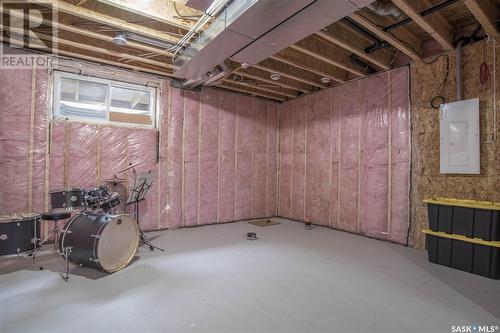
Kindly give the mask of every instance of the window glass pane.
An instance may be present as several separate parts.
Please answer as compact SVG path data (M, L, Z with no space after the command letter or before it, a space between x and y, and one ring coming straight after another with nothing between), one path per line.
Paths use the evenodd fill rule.
M66 78L61 78L60 97L60 105L59 114L62 116L75 116L89 118L106 118L106 103L107 85L99 83L85 81Z
M149 115L151 109L150 100L150 92L128 88L119 87L111 86L111 100L110 111L117 112L136 114Z

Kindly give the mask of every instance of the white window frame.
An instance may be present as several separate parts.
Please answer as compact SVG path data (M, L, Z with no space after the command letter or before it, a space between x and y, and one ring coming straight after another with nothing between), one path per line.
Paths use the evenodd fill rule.
M128 127L135 127L155 129L157 128L157 121L158 105L157 100L158 92L158 88L128 83L116 80L100 78L92 76L83 75L59 71L55 71L53 77L53 98L52 119L62 119L80 121L78 122L105 124L110 124ZM65 78L72 79L94 83L98 83L107 85L106 98L106 119L81 117L75 116L60 115L60 101L61 81ZM130 89L147 92L150 92L150 106L151 104L150 116L152 121L152 125L147 125L135 123L131 123L112 121L109 120L109 115L111 104L111 87Z

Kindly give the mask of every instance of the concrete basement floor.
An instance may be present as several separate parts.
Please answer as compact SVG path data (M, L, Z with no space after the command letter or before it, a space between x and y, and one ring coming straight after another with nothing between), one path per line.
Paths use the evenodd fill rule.
M70 279L66 284L59 276L65 262L56 254L38 256L36 265L30 259L14 258L0 259L0 332L244 332L451 332L451 325L500 325L500 282L428 263L425 252L321 227L306 231L301 223L279 219L283 224L260 228L243 222L151 233L155 244L165 248L166 252L150 252L144 246L138 253L138 259L122 271L109 275L87 268L73 267ZM245 240L245 233L256 231L259 239L255 241ZM43 271L37 270L40 265L45 266Z

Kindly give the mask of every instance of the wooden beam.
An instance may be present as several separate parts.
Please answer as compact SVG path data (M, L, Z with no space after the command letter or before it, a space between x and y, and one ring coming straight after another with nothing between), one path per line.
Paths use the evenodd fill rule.
M52 26L57 29L66 31L78 34L107 42L113 43L114 45L113 37L107 35L101 34L87 30L53 21ZM152 53L156 53L159 55L171 56L173 53L162 50L162 49L131 41L127 41L127 44L122 47L126 48L128 47ZM9 16L18 18L23 20L23 13L16 11L10 11ZM32 15L28 15L29 21L33 20L34 21L38 19ZM0 7L0 14L2 14L2 11Z
M444 50L450 50L454 49L452 31L453 27L438 13L434 13L424 17L420 13L430 6L427 0L412 1L406 0L391 0L398 7L409 17L439 43Z
M269 60L265 60L259 64L252 65L252 67L271 73L276 73L280 75L309 85L318 87L323 89L328 87L323 84L300 76L299 77L297 69L294 74L294 70L290 65L284 64L280 64L272 63L271 64ZM311 73L306 73L309 74Z
M274 55L269 58L286 64L288 64L297 68L308 71L315 74L321 75L322 77L326 77L336 81L339 82L346 82L343 80L341 81L337 79L332 78L329 74L320 70L316 70L312 68L303 65L299 63L297 63L292 60L286 58L279 55Z
M51 36L44 34L38 33L37 37L43 40L56 40L58 44L81 49L110 56L127 59L161 68L170 69L173 67L172 65L148 59L141 57L135 56L128 54L97 47L92 45L84 44L79 43L61 38ZM23 29L17 28L7 28L2 26L0 29L3 31L7 30L15 32L21 35L24 33Z
M464 3L467 7L484 29L489 36L494 38L498 36L498 32L496 23L497 19L497 9L495 5L491 1L487 0L464 0Z
M119 0L97 0L99 1L113 7L156 20L181 29L188 30L193 26L194 22L177 18L176 10L182 9L183 13L179 15L187 15L191 16L198 15L202 16L202 13L191 8L186 7L177 1L177 3L171 0L155 0L141 1Z
M109 60L90 56L79 53L76 53L64 50L58 50L58 55L62 55L71 58L80 59L96 63L100 63L133 70L136 71L148 73L168 77L172 77L172 73L164 72L160 70L157 70L145 67L141 67L128 64L120 63L116 61ZM22 48L23 44L22 40L18 40L11 38L10 41L11 44L16 44ZM3 38L0 34L0 42L3 42Z
M376 25L362 16L357 13L354 13L349 16L352 20L374 34L378 37L386 41L393 46L409 56L411 59L416 60L420 59L420 55L410 47L403 41L396 37L386 32L381 29ZM414 46L420 48L420 44L419 46Z
M276 100L282 102L287 100L284 98L271 95L254 91L247 89L245 89L222 83L220 83L216 85L216 86L227 89L252 95L254 96L258 96L270 99Z
M63 1L51 0L32 0L41 5L47 4L47 1L53 5L54 10L65 13L102 24L115 27L125 31L133 32L142 35L160 40L169 43L175 44L179 39L163 32L135 24L94 11L82 7L78 7Z
M293 85L286 83L281 80L280 82L274 81L268 78L257 75L253 73L249 73L247 68L244 72L241 68L234 73L240 76L246 77L263 82L264 82L276 85L305 93L310 93L313 91L312 90Z
M268 88L256 85L249 84L248 82L231 80L230 78L225 78L221 81L225 81L225 82L243 86L246 87L271 93L288 97L292 98L296 98L298 96L295 94L289 93L275 89L271 88Z
M318 38L313 36L305 39L295 44L290 45L289 47L303 53L316 58L329 64L343 69L357 76L362 77L367 75L362 71L357 69L354 65L350 63L349 57L349 53L338 47L330 45L330 48Z
M363 48L359 47L359 42L351 37L346 36L346 30L339 30L334 34L329 31L319 31L316 35L340 47L357 55L365 60L370 62L374 64L382 69L386 70L390 68L389 64L384 61L380 57L373 53L371 54L364 52ZM350 42L346 41L350 39Z
M301 69L321 76L322 77L327 77L337 82L342 83L349 80L349 72L326 63L314 57L304 57L303 53L290 48L288 48L270 57L272 59Z

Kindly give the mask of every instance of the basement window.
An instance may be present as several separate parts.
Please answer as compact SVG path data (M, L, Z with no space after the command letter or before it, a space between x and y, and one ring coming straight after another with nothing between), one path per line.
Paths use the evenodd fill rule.
M103 123L113 123L152 128L156 126L156 88L126 83L118 81L62 72L56 72L54 76L54 118Z

